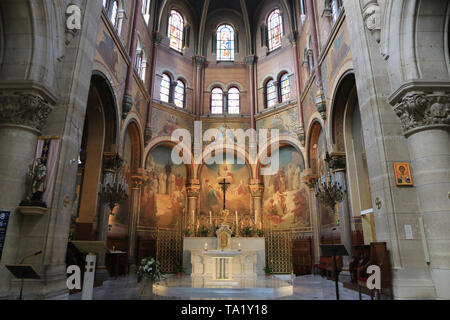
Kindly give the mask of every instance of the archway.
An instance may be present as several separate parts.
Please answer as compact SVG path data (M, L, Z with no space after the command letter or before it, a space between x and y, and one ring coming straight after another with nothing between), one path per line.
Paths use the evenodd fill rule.
M95 74L91 77L91 82L87 104L85 121L78 163L78 175L76 190L75 200L78 205L72 215L73 219L76 219L76 225L72 232L72 238L79 240L96 240L99 227L95 225L99 212L100 206L98 202L98 186L102 176L104 154L114 153L115 149L117 133L117 120L114 96L106 79L99 75Z

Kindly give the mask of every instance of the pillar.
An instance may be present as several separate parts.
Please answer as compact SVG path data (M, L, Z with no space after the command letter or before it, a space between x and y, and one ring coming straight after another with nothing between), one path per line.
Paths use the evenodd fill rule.
M263 219L264 221L263 212L263 203L264 187L263 183L257 182L252 182L254 183L250 184L250 189L252 197L253 205L255 221L256 226L259 227L260 224L263 225Z
M1 152L0 157L0 210L11 212L0 266L0 298L7 298L12 292L10 285L11 276L5 267L6 264L17 264L25 256L43 249L40 241L36 241L36 237L40 240L45 237L38 228L42 226L39 218L28 216L22 216L17 210L19 203L24 200L29 190L27 181L28 167L34 163L37 142L40 131L45 125L52 108L43 98L34 93L4 93L0 94L0 148ZM28 259L26 262L31 264L42 261L42 255ZM23 234L25 228L28 234Z
M321 223L320 218L318 207L318 203L315 194L315 186L318 179L317 175L313 174L311 168L304 171L303 179L305 183L309 188L310 202L310 206L312 221L311 220L312 228L313 242L314 264L318 264L320 259L320 227Z
M419 231L425 239L424 246L425 254L436 290L437 299L450 299L450 194L450 94L441 92L426 93L419 91L410 91L394 106L394 111L401 120L403 129L408 142L413 180L414 185L417 192L419 203Z
M186 213L185 222L185 224L186 228L190 227L192 232L194 230L197 217L198 213L198 209L197 207L200 191L200 186L199 182L191 182L191 183L187 185L187 191L188 203L187 207L188 209Z
M140 210L140 205L141 193L143 181L143 175L136 174L132 176L132 185L130 191L131 206L129 215L128 230L128 260L130 265L136 265L136 253L137 231L137 226L138 218Z
M202 97L203 89L203 71L206 60L206 58L202 56L195 56L196 72L196 83L195 100L195 104L194 111L195 109L196 121L197 119L198 121L203 110L202 100L203 101Z
M297 43L297 39L298 37L297 32L293 32L290 37L290 41L292 45L292 49L294 60L295 75L296 83L297 106L298 118L298 125L295 130L299 140L304 147L305 144L305 135L304 126L303 111L301 99L302 94L301 89L301 72L298 60L299 60L299 55Z

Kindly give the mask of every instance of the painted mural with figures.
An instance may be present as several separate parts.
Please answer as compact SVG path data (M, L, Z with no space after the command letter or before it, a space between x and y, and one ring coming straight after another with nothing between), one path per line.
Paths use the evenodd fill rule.
M180 221L186 206L186 169L184 165L174 165L171 160L171 155L172 149L168 147L160 146L152 150L149 154L146 161L146 170L143 188L142 189L141 211L139 219L139 225L145 227L175 227Z
M280 162L280 166L279 170L276 174L264 176L264 203L265 221L266 225L275 229L296 229L309 228L311 225L311 217L308 187L303 183L302 174L305 168L304 160L302 156L297 150L292 147L283 147L279 149Z
M225 181L230 184L226 192L226 208L234 215L237 210L240 222L245 217L250 215L250 208L251 198L249 186L249 170L245 164L238 164L236 159L233 164L223 164L203 165L200 177L201 184L200 203L200 214L204 214L209 215L209 210L214 215L218 215L221 211L223 207L223 192L219 183Z

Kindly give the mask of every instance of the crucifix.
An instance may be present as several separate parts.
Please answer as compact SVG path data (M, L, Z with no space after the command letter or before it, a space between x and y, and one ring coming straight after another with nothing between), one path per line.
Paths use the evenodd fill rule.
M227 209L226 208L226 192L231 183L227 182L226 181L225 177L219 184L220 185L223 192L223 210Z

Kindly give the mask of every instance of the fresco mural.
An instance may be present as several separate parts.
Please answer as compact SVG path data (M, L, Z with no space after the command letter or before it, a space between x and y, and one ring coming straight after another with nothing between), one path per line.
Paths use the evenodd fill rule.
M154 107L152 111L152 129L153 137L155 138L163 136L171 136L174 131L179 128L183 128L193 132L193 121L188 118L180 116L180 115L175 113L170 113L166 111L161 110L156 107Z
M264 200L265 224L275 229L290 229L307 228L311 226L311 216L309 200L309 188L302 182L301 175L305 168L304 160L301 154L297 150L292 147L282 147L279 152L280 160L280 169L275 175L269 176L264 176Z
M218 129L220 133L216 140L216 142L223 142L226 138L227 133L226 130L234 130L241 129L245 131L251 128L251 127L250 123L245 123L241 122L237 123L233 122L223 123L224 122L217 123L207 122L203 122L202 127L202 132L204 133L209 129ZM232 140L232 141L236 141L234 134L231 132L228 133L228 138ZM206 146L212 143L211 141L203 141L203 145ZM248 143L246 142L247 143L247 147L248 147Z
M233 213L238 212L239 220L243 217L250 214L250 210L251 196L249 186L250 179L249 170L246 165L238 164L236 158L233 164L222 164L204 165L201 170L200 177L201 186L200 201L200 214L209 214L210 210L214 215L218 215L221 211L223 207L223 192L219 183L224 180L230 184L226 192L226 209Z
M175 227L181 220L183 213L186 209L186 167L183 165L174 165L171 160L171 147L159 146L152 150L149 154L146 161L146 178L142 190L141 207L141 211L139 219L139 225L146 227Z
M294 134L298 125L298 116L297 109L294 107L273 116L258 120L256 125L257 129L278 129L280 134Z

